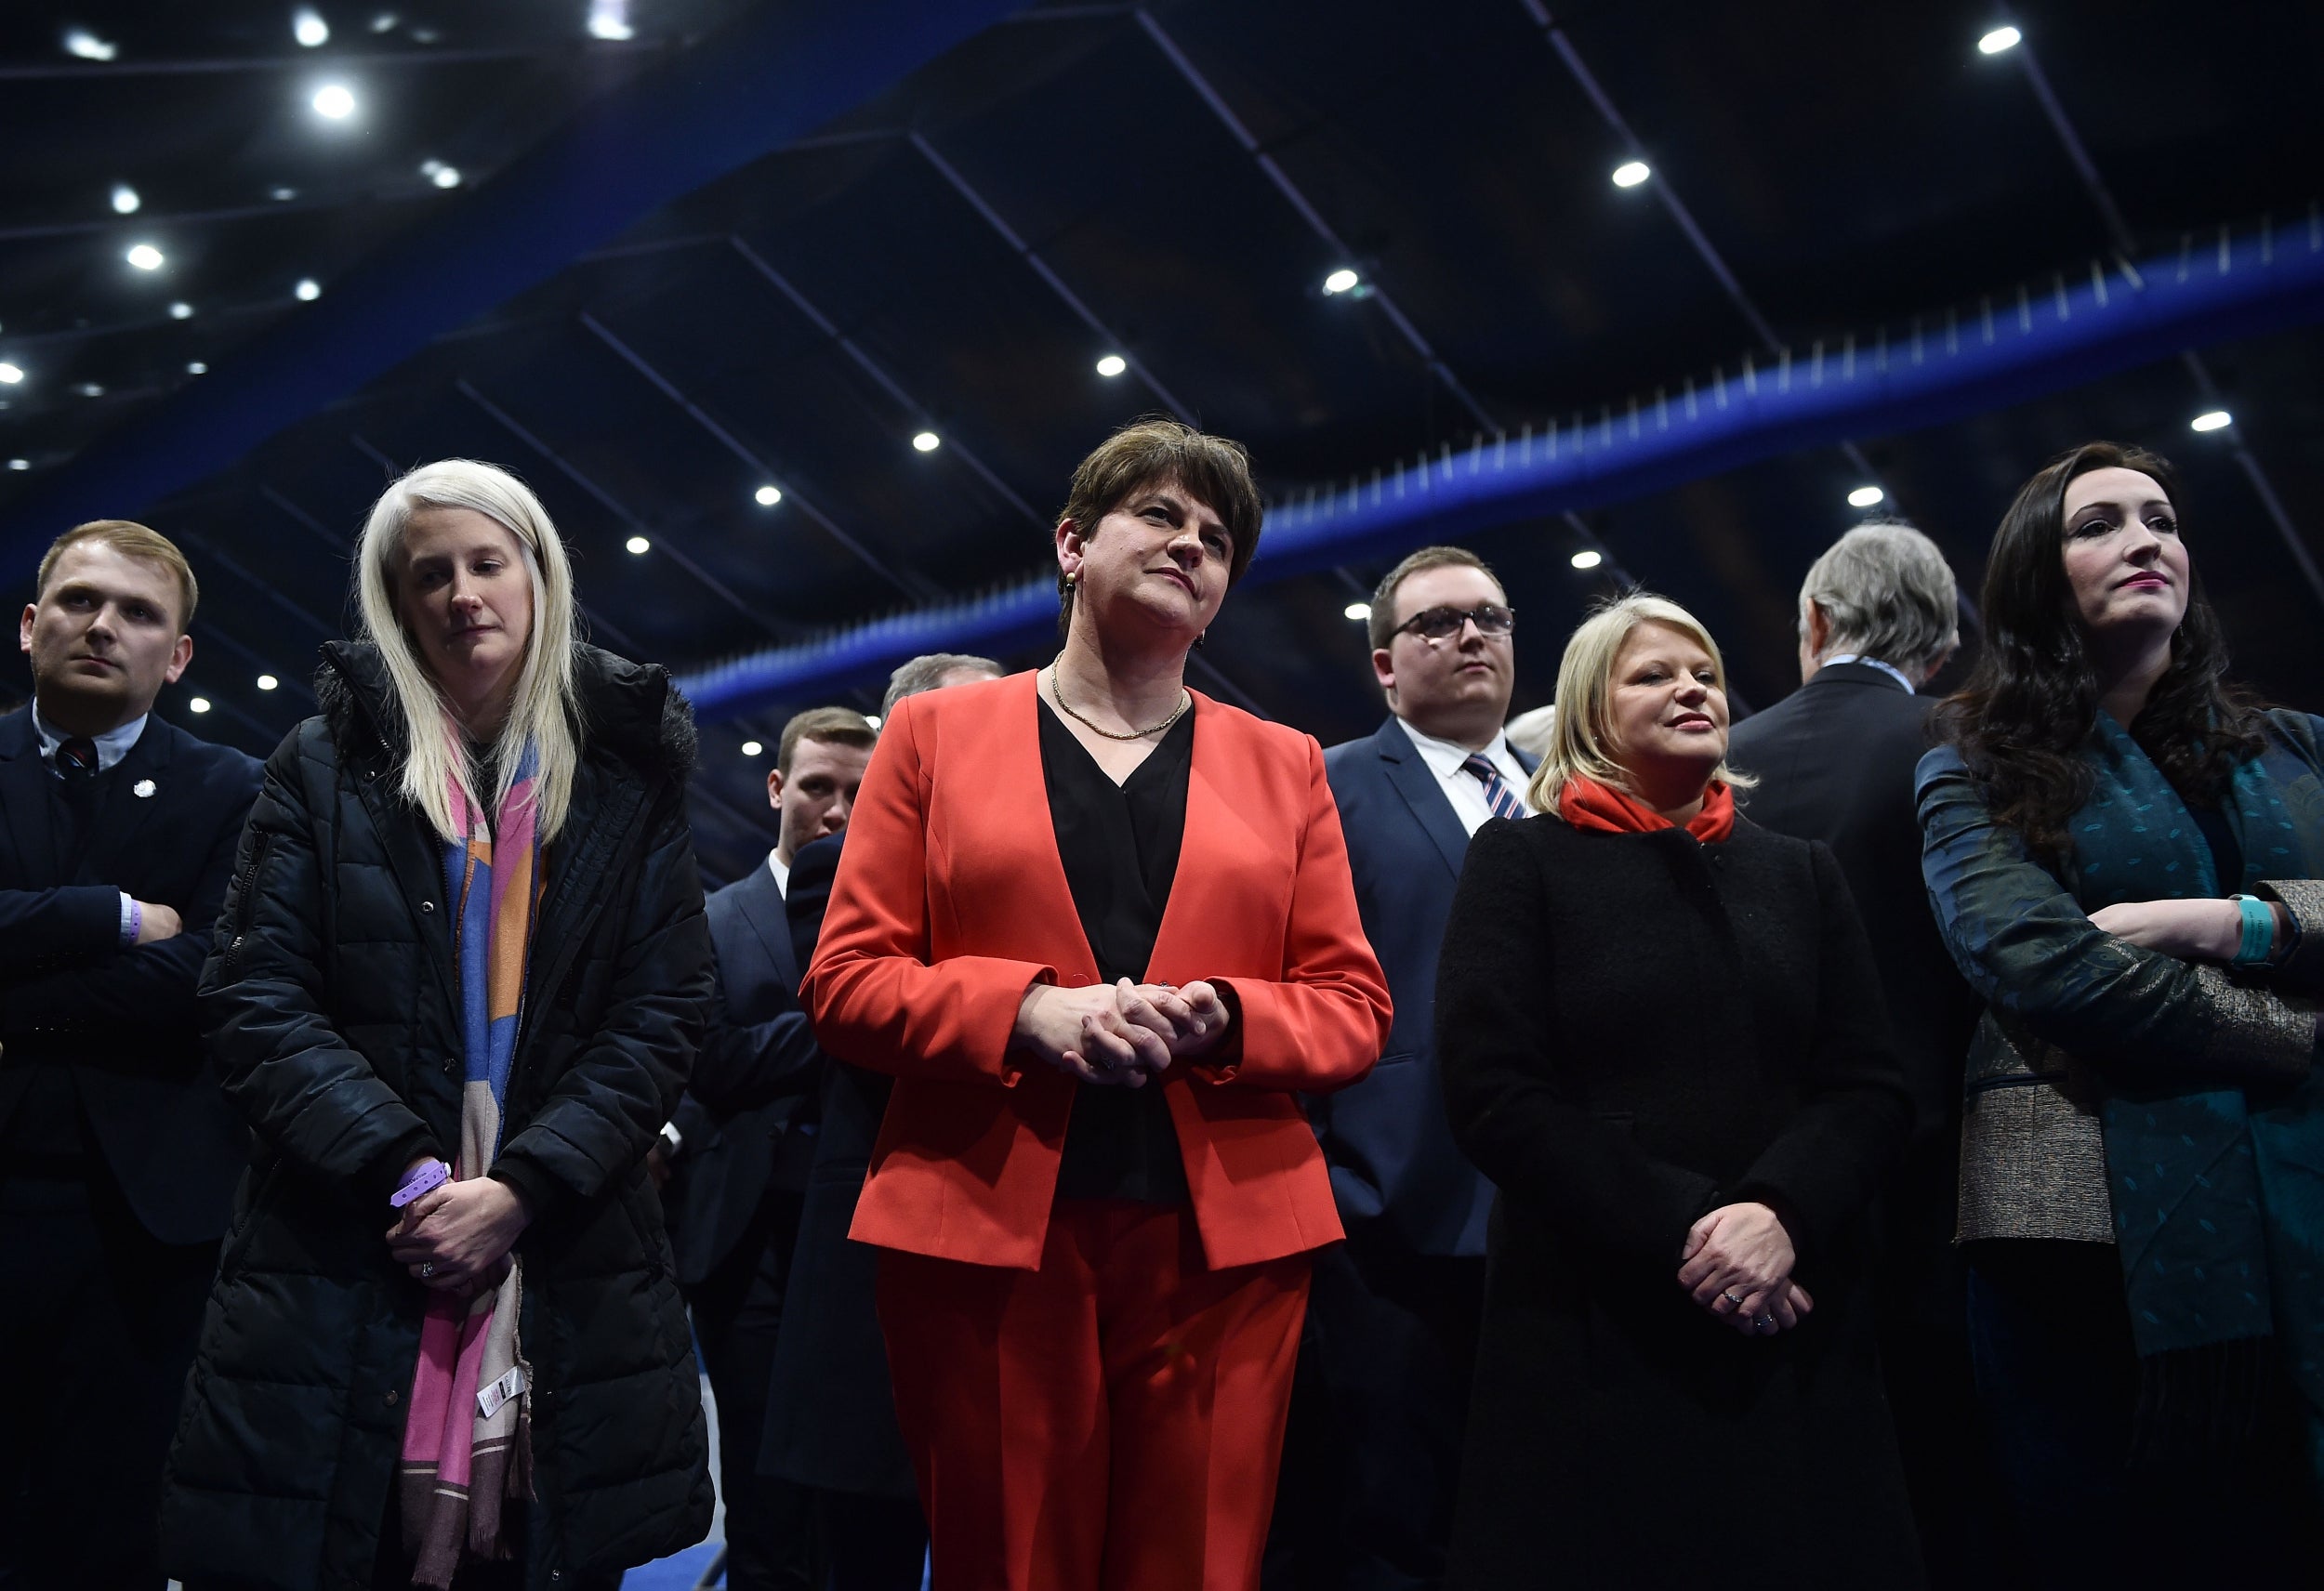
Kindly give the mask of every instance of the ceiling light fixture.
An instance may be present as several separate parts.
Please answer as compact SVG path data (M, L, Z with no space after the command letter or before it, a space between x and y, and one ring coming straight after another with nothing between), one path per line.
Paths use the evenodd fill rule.
M105 388L101 384L94 382L84 382L76 386L73 389L76 393L84 397L93 399L104 396Z
M2208 432L2226 427L2232 424L2232 415L2225 410L2212 410L2198 415L2191 420L2190 426L2193 430L2199 432Z
M205 697L196 695L188 702L189 710L197 714L205 714L211 710L213 703Z
M1643 161L1632 160L1618 165L1611 174L1611 179L1616 186L1626 189L1637 186L1646 181L1651 175L1651 168Z
M277 186L270 190L270 198L276 202L286 203L297 198L297 189L287 186Z
M1371 605L1365 601L1354 601L1346 605L1343 611L1343 616L1350 621L1360 622L1367 622L1371 612Z
M627 550L633 555L643 555L651 549L651 541L642 534L630 536L625 544Z
M342 120L350 116L356 109L356 100L351 91L343 85L328 84L316 90L311 101L312 110L326 119Z
M11 362L0 362L0 384L14 385L22 381L25 374L21 368Z
M1978 41L1977 47L1980 52L1989 56L2002 53L2017 46L2022 40L2022 33L2015 26L2003 26L1985 33Z
M1096 362L1095 370L1102 377L1112 378L1123 375L1128 368L1127 361L1119 354L1107 354Z
M436 188L447 190L458 187L462 180L461 173L455 167L440 164L429 176Z
M589 35L600 39L619 42L633 38L635 30L628 19L628 0L590 0L586 26Z
M1879 485L1865 485L1853 490L1847 494L1847 502L1853 508L1868 508L1882 503L1885 497L1884 492Z
M314 48L327 43L330 37L330 29L326 21L311 6L302 6L294 12L293 33L297 44L304 47Z
M264 691L271 691L278 689L280 682L277 677L270 673L262 673L257 677L255 683L257 690Z
M396 13L390 11L382 11L374 16L370 22L371 30L376 33L383 33L392 31L397 25L400 20Z
M139 270L152 271L160 269L165 262L165 256L159 249L148 243L139 243L131 246L125 254L125 261Z
M1573 553L1570 559L1571 567L1578 571L1587 571L1598 568L1604 561L1603 554L1596 549L1585 547Z
M173 320L183 320L191 318L194 312L192 306L186 301L175 301L168 307L168 313Z
M922 430L912 438L911 444L915 450L924 454L935 451L940 445L940 438L933 431Z
M206 374L208 367L205 362L195 361L189 362L186 367L187 373L193 375L199 375Z
M310 277L298 281L294 289L295 297L303 302L310 302L318 299L322 292L319 283Z
M13 471L24 471L30 468L29 459L19 457L8 460L7 468Z
M761 742L755 740L749 740L743 743L741 746L742 754L747 757L757 757L763 755L764 748Z
M112 61L117 54L117 46L111 41L101 39L85 28L71 27L62 33L62 47L70 54L80 59L94 61Z
M111 204L115 213L125 215L135 213L141 205L141 197L134 188L126 183L117 183L111 192Z
M771 507L779 504L782 500L783 494L777 487L769 484L760 486L754 493L754 499L759 506Z
M1334 296L1353 290L1358 283L1360 279L1357 271L1348 268L1340 268L1330 272L1324 280L1322 286L1325 294Z
M875 730L878 730L882 726L883 720L881 716L875 714L865 715L865 722Z

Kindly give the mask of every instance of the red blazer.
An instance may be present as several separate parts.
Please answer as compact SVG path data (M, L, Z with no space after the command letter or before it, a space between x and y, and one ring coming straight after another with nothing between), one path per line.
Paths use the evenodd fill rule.
M1035 674L906 698L885 727L862 785L816 953L801 992L823 1045L840 1058L897 1076L850 1236L872 1244L981 1264L1037 1269L1076 1081L1008 1049L1023 993L1037 980L1082 987L1100 981L1054 840L1037 736ZM1363 933L1336 807L1315 740L1197 694L1182 856L1146 978L1181 985L1201 979L1231 984L1242 1015L1220 1053L1170 1070L1164 1083L1208 1264L1221 1269L1311 1250L1342 1237L1324 1161L1294 1092L1334 1089L1365 1077L1386 1042L1392 1015L1386 981Z

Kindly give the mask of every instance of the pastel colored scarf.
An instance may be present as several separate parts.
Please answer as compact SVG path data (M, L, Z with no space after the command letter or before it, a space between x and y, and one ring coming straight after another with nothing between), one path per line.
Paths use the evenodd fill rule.
M1644 833L1678 827L1631 796L1588 778L1576 777L1566 780L1559 796L1558 815L1576 830L1610 833ZM1735 804L1731 787L1716 780L1710 783L1701 810L1684 825L1686 831L1701 843L1717 843L1731 837L1735 821Z
M530 1374L517 1345L521 1269L514 1257L500 1285L466 1301L433 1294L423 1325L398 1475L404 1550L415 1561L413 1584L444 1591L465 1558L493 1560L512 1558L515 1544L503 1538L504 1500L530 1496L529 1429L526 1414ZM454 1177L464 1180L487 1172L500 1144L503 1108L522 1013L525 971L542 879L535 819L536 750L528 744L494 824L456 783L450 794L455 819L466 837L443 848L447 899L455 902L454 953L462 1013L465 1070L460 1146Z

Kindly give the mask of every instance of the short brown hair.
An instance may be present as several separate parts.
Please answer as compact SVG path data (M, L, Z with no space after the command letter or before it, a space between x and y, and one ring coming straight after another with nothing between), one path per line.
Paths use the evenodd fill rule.
M877 743L877 732L863 714L838 705L805 710L787 720L779 740L776 770L788 777L799 742L808 740L869 748Z
M1173 480L1219 514L1230 538L1229 587L1240 582L1255 553L1263 522L1263 501L1251 475L1248 451L1241 443L1206 433L1174 419L1151 416L1122 427L1083 459L1076 468L1060 521L1069 520L1087 537L1094 534L1103 519L1137 492L1160 481ZM1061 633L1070 616L1074 593L1060 572Z
M1395 628L1394 605L1397 590L1407 578L1428 570L1447 567L1473 567L1500 585L1499 578L1486 562L1468 549L1448 546L1433 546L1419 548L1403 559L1384 576L1376 588L1369 606L1367 631L1372 651L1385 650L1390 646Z
M100 519L78 524L59 536L50 546L39 564L36 578L36 598L46 592L58 559L69 548L91 542L112 547L125 557L160 564L176 578L184 602L177 622L180 634L190 628L198 599L198 584L185 558L174 543L145 525L122 519Z

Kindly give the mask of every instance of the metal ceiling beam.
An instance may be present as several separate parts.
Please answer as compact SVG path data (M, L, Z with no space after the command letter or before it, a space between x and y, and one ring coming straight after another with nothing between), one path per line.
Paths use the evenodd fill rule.
M2185 347L2324 322L2324 229L2310 229L2303 240L2219 237L2218 245L2109 274L2094 265L2087 283L1987 304L1984 313L1938 322L1918 334L1775 362L1613 411L1581 427L1500 437L1274 509L1251 574L1261 582L1528 519L1635 498L1756 461L1857 435L1922 428L2152 362ZM704 668L680 679L706 722L835 689L929 651L1003 651L1033 642L1055 620L1054 579L1043 576L973 599L892 616L816 640Z
M1134 13L1141 28L1239 145L1332 253L1337 263L1353 268L1354 255L1273 156L1266 151L1212 85L1148 10L1142 7ZM1465 387L1380 283L1369 282L1369 300L1378 307L1423 363L1486 431L1498 433L1502 427L1485 406Z
M2136 253L2136 243L2109 188L2051 85L2031 43L2023 37L2011 52L2093 204L2119 260L2126 262ZM2312 595L2324 605L2324 574L2259 460L2244 440L2241 425L2233 425L2226 440L2233 458L2246 477ZM2190 348L2181 353L2201 401L2211 408L2225 409L2219 388L2201 353Z
M915 132L908 136L912 146L1044 282L1057 297L1099 337L1107 349L1124 360L1129 370L1172 414L1187 424L1194 424L1193 412L1166 388L1140 356L1104 323L1025 240L1021 237L948 161L939 154L921 134Z
M323 296L219 364L197 387L157 403L147 418L55 471L0 520L0 570L28 567L58 528L92 518L137 514L161 496L220 469L269 438L395 367L436 336L531 287L672 200L828 124L1017 8L1017 0L852 0L845 6L759 4L714 34L587 103L563 127L482 188L457 192L440 212L363 261Z

